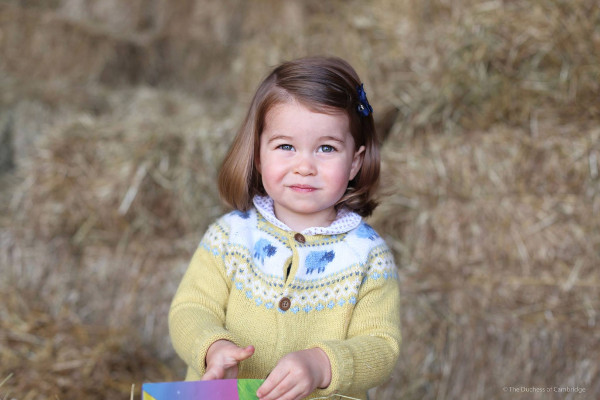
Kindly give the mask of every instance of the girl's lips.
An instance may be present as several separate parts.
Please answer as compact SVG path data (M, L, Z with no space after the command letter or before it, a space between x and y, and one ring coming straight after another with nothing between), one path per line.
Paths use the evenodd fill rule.
M309 185L290 185L290 188L295 191L306 192L311 192L316 190L318 189Z

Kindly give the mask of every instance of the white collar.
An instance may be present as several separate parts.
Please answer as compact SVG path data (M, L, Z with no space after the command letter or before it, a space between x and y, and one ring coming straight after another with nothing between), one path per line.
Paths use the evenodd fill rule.
M338 211L336 218L329 226L323 227L312 227L305 229L300 233L307 235L332 235L345 233L357 227L360 223L362 219L361 216L345 208L343 208ZM268 196L255 196L253 199L253 203L260 214L269 222L279 228L286 231L294 231L277 218L274 213L273 200Z

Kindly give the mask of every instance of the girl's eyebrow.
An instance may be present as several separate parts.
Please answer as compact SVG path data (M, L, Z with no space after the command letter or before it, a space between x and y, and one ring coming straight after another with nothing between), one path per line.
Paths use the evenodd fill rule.
M267 142L268 143L269 143L280 140L285 141L292 141L293 137L292 136L280 134L281 135L275 135L269 138ZM329 135L325 135L320 137L319 138L320 141L332 141L340 143L344 143L344 140L338 137Z
M291 136L283 135L276 135L270 138L269 138L267 143L270 143L274 141L281 140L285 141L289 141L293 139Z
M291 142L294 138L293 136L285 135L274 135L267 140L267 143L272 143L278 141ZM330 141L335 142L341 144L345 144L344 139L342 139L336 136L326 135L319 137L319 141Z
M339 138L340 137L330 136L323 136L318 139L323 140L329 140L341 143L344 143L344 140Z

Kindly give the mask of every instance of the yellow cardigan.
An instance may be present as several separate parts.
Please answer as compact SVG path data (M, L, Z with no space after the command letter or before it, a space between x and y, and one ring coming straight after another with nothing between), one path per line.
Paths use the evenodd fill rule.
M397 272L390 250L373 229L353 213L347 213L331 234L311 234L310 230L301 233L293 232L276 220L268 207L258 212L255 208L245 213L235 211L222 217L209 227L192 259L173 300L169 315L169 330L174 348L188 366L186 380L199 380L205 371L205 357L209 346L217 340L226 339L240 346L254 345L255 355L240 363L238 378L264 379L285 354L318 346L328 355L331 364L332 378L328 388L315 390L309 398L343 395L361 399L366 397L366 390L384 382L389 376L398 358L401 339Z

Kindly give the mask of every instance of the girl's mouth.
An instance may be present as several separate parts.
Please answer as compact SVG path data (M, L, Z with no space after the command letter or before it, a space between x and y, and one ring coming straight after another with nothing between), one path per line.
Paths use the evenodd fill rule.
M295 191L302 192L311 192L316 190L318 189L309 185L303 185L299 184L297 185L291 185L290 188Z

